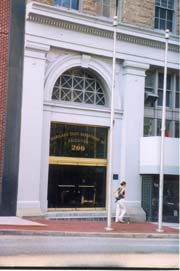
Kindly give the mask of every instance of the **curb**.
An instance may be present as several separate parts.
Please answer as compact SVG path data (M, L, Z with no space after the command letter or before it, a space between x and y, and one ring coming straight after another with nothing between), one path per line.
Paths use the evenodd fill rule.
M88 237L97 237L116 238L147 238L166 239L179 239L179 234L168 234L160 233L162 234L156 233L114 233L110 232L106 233L92 232L73 232L61 231L63 232L57 231L44 231L18 230L0 230L0 235L13 235L17 236L17 235L21 236L25 235L26 236L66 236Z

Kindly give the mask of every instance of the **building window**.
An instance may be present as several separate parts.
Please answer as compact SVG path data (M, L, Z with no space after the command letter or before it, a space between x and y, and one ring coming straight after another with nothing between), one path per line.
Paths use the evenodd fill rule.
M54 87L52 95L52 99L54 100L71 102L89 104L99 105L104 106L105 104L105 96L100 83L91 73L83 69L79 68L74 68L67 71L60 76L57 80Z
M174 6L174 0L156 0L155 3L155 28L163 30L168 29L172 32L173 28L173 24Z
M169 75L167 75L167 82L166 99L166 105L167 107L171 107L172 99L172 77L169 73ZM158 106L162 106L163 100L163 89L164 75L163 73L159 73L158 76L158 97L159 95L158 102Z
M113 17L115 14L116 7L115 4L116 1L110 0L96 0L96 15L98 16L109 17Z
M151 118L146 118L145 116L144 121L144 136L153 136L153 119Z
M79 8L79 0L55 0L55 4L58 6L65 7L65 8L78 10Z
M174 135L175 133L175 138L179 138L179 136L180 132L179 134L180 130L179 131L180 128L179 121L175 121L175 131Z
M180 106L180 87L179 82L180 84L179 80L179 76L176 76L176 86L175 93L176 91L175 98L175 108L178 108L179 110Z
M168 137L172 137L171 129L172 123L170 120L166 120L165 125L165 136ZM161 125L162 121L161 119L157 119L157 136L161 136Z

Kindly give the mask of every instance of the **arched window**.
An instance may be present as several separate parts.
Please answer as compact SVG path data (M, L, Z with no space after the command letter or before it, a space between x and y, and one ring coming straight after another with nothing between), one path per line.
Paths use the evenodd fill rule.
M54 86L52 95L52 99L55 100L62 101L66 101L78 103L91 104L104 106L105 104L105 96L100 83L98 79L90 72L85 69L79 68L73 68L63 73L57 80Z

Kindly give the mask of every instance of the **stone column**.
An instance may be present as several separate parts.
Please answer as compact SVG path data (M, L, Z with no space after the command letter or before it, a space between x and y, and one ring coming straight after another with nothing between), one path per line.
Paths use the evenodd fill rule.
M126 199L130 217L136 220L141 220L145 219L145 214L141 207L141 180L139 172L140 143L140 139L143 135L144 109L144 98L145 76L145 71L148 69L149 65L145 64L128 61L125 61L123 65L123 106L124 114L122 128L121 156L121 180L125 180L127 183L127 192Z
M44 79L45 71L46 54L49 49L49 46L28 42L25 49L24 70L23 92L22 109L21 129L20 150L19 180L18 187L17 215L22 216L41 215L42 213L40 206L40 186L41 158L42 136L43 114Z

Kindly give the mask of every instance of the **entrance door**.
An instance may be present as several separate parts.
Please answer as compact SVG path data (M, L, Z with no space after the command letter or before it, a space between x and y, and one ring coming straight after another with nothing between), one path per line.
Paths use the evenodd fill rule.
M50 146L49 169L48 192L48 208L92 208L105 208L106 182L106 168L107 162L106 158L107 152L107 129L99 127L70 125L58 123L51 123L51 130Z
M48 208L92 208L105 207L105 202L106 186L105 182L106 178L106 168L104 167L78 166L58 165L50 165L49 172L49 177L48 200Z

